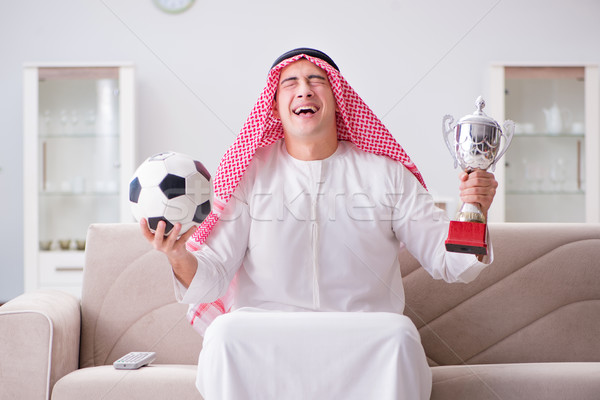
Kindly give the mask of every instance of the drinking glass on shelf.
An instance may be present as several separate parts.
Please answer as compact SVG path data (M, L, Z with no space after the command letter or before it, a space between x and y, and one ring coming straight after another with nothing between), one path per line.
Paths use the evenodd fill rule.
M523 162L525 166L525 176L526 190L534 191L542 191L545 172L544 174L544 169L539 163L535 162L530 162L525 159L524 158Z
M583 134L585 131L584 123L583 122L575 121L577 122L573 122L571 126L571 133L574 134Z
M86 123L88 126L89 127L95 125L96 121L96 113L94 109L91 109L87 111L86 116Z
M60 122L63 128L64 129L65 129L69 121L68 115L66 110L64 109L63 108L60 112Z
M69 250L71 246L71 239L59 239L58 242L59 242L59 246L61 250Z
M52 240L40 240L39 248L43 251L47 251L51 250L52 242L53 244Z
M565 162L562 158L558 158L557 160L553 162L551 167L550 174L550 179L552 183L553 189L559 191L563 190L563 186L566 179L566 173Z
M70 119L71 129L72 133L79 133L77 132L77 128L79 121L79 114L77 110L76 109L72 109L74 110L71 110L71 115Z

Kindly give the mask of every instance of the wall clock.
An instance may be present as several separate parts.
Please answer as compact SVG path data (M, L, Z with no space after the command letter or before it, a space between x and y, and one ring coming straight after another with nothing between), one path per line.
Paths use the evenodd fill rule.
M195 0L153 0L153 3L162 11L175 14L176 13L180 13L185 11L193 5Z

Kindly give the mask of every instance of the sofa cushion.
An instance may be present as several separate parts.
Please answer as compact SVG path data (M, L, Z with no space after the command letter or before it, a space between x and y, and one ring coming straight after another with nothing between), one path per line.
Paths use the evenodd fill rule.
M126 399L130 400L165 399L191 399L203 400L195 386L196 365L153 364L136 370L118 370L111 366L102 366L79 369L65 376L55 384L52 394L52 400L77 400L86 399L121 400Z
M139 224L127 224L95 224L90 226L87 239L81 308L82 314L80 364L81 368L109 365L120 357L132 351L153 351L157 353L156 364L196 364L203 338L193 330L186 317L187 306L176 302L173 286L172 270L165 255L154 250L140 232Z
M432 368L433 376L433 386L431 400L453 399L502 400L522 399L533 400L573 399L584 400L597 400L600 392L600 363L523 363L515 364L465 365L436 367Z
M419 330L430 365L560 362L600 362L600 347L596 345L600 328L600 269L597 264L600 259L600 224L526 224L504 223L489 225L494 247L494 262L474 281L468 284L454 284L433 280L411 255L403 252L401 259L406 298L405 314L413 320Z

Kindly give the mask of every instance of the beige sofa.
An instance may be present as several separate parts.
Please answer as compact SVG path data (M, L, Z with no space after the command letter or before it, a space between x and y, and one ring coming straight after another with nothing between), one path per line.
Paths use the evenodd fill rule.
M498 224L489 226L495 247L495 263L470 284L449 284L432 279L409 254L402 254L406 293L406 312L418 326L433 373L433 399L600 399L600 226L585 224ZM139 233L137 224L91 225L88 235L82 301L60 292L44 291L25 294L0 307L0 399L138 399L201 399L194 386L197 355L201 348L201 337L190 328L185 317L186 306L174 302L170 268L164 256L152 250ZM128 351L157 351L158 357L151 366L132 371L115 370L111 363Z

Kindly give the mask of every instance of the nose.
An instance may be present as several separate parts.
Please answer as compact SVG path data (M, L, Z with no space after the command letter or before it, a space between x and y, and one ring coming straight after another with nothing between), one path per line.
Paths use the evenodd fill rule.
M309 83L305 81L301 81L301 82L298 86L297 98L302 98L304 97L309 98L313 96L313 91Z

